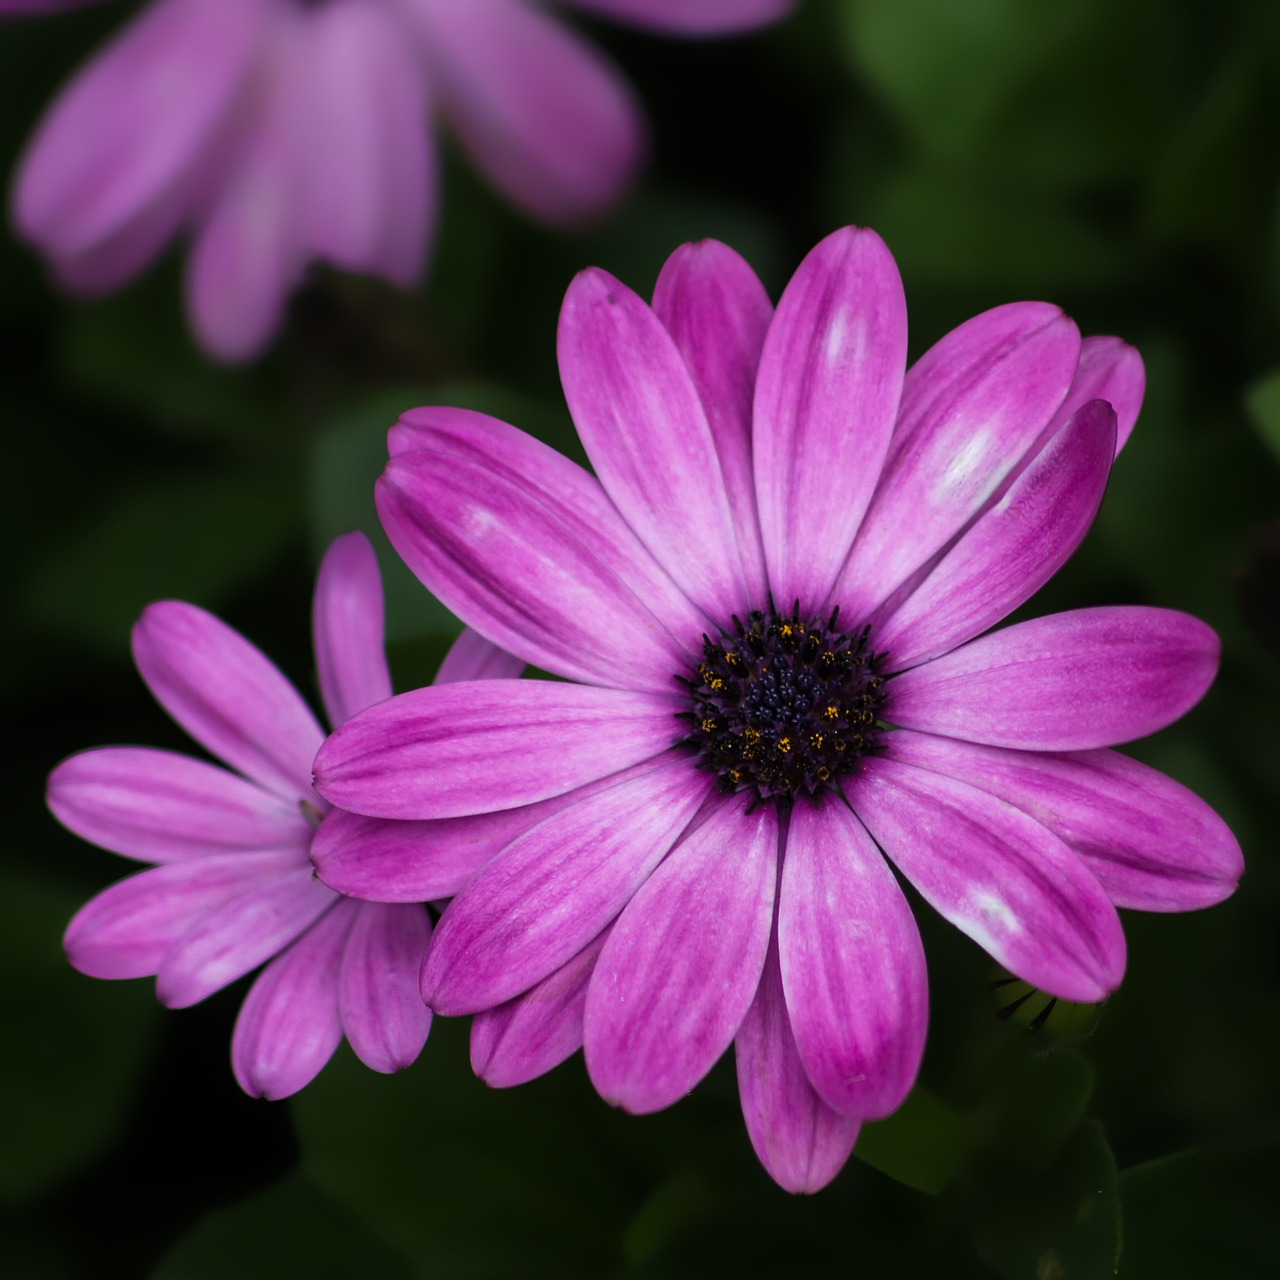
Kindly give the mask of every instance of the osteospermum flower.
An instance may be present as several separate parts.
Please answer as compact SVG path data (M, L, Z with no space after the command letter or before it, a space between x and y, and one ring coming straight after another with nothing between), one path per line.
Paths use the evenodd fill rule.
M571 224L601 211L617 199L643 157L645 133L637 105L620 74L590 45L528 0L157 0L76 76L41 123L18 169L13 215L19 233L47 255L62 285L92 295L114 289L139 272L181 231L193 236L186 288L190 322L203 348L226 361L249 358L264 349L281 322L287 298L313 258L409 286L419 277L432 236L438 186L430 114L439 111L472 159L502 193L536 217ZM795 0L566 0L579 9L681 36L742 31L778 18Z
M163 602L148 607L132 633L135 661L150 690L175 720L231 770L165 751L126 746L85 751L61 763L50 776L47 799L56 817L76 834L113 852L159 865L118 882L90 901L69 925L64 942L72 965L90 976L112 979L156 975L159 1000L174 1009L196 1003L269 960L244 1001L234 1033L231 1059L237 1080L248 1093L280 1099L309 1083L345 1036L361 1060L379 1072L395 1071L414 1062L427 1037L431 1017L418 994L418 972L431 932L425 906L366 903L344 897L315 880L309 850L331 807L310 787L311 761L325 733L295 689L261 652L223 622L191 604ZM392 693L382 645L382 591L372 547L361 533L335 541L319 570L314 613L316 655L323 700L334 724ZM440 680L519 674L522 665L466 632L441 667Z
M1065 1000L1098 1001L1121 981L1126 949L1116 906L1183 911L1226 898L1242 870L1238 846L1220 819L1186 788L1109 748L1167 726L1201 698L1217 669L1218 640L1202 621L1163 608L1109 607L1072 611L987 631L1049 579L1086 533L1141 402L1144 372L1136 352L1115 338L1084 339L1058 308L1035 302L998 307L961 325L906 369L906 305L894 260L875 232L845 228L807 256L774 310L751 268L721 243L685 245L664 266L651 307L602 270L585 271L568 289L557 344L565 396L598 480L514 427L461 409L414 409L395 428L377 503L388 534L415 574L470 625L561 681L493 681L408 692L353 718L317 756L317 788L337 805L387 818L446 819L489 813L508 841L445 910L423 970L423 996L440 1014L473 1014L473 1063L497 1085L528 1079L580 1046L598 1092L634 1113L666 1107L694 1086L732 1042L747 1130L768 1172L793 1191L819 1188L846 1160L861 1123L893 1112L916 1078L928 1019L925 963L915 922L891 865L933 906L1016 976ZM355 875L369 896L411 896L417 871L351 841L316 851L321 877L341 888Z

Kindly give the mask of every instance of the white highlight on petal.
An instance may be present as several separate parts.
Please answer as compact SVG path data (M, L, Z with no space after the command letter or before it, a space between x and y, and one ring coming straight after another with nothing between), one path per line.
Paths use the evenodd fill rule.
M973 475L986 460L996 442L995 436L988 426L974 431L940 477L937 486L938 495L947 495L963 488ZM989 473L987 484L992 484L992 477ZM982 494L984 499L989 494Z
M1022 932L1023 926L1015 913L1003 899L992 893L982 891L971 895L970 902L976 913L959 926L981 947L989 952L998 947L997 939Z

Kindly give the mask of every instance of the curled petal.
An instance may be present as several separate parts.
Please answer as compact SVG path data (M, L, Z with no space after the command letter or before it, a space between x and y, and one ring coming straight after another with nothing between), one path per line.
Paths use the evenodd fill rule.
M1112 406L1116 414L1116 454L1124 447L1136 423L1145 394L1145 368L1139 352L1119 338L1106 336L1091 336L1083 339L1075 376L1053 424L1054 429L1062 425L1085 404L1094 399L1104 400Z

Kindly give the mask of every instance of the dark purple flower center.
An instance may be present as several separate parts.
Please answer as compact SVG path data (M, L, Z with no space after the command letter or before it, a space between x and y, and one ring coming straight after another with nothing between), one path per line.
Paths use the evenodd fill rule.
M868 630L849 631L838 628L838 609L827 622L800 619L798 605L790 616L754 611L745 622L734 616L732 630L723 630L719 640L704 636L703 659L689 677L680 679L690 691L692 708L683 714L693 725L684 745L696 754L698 764L717 775L725 792L753 790L759 798L789 801L802 793L814 796L837 785L875 745L884 683L876 671L877 656L868 650Z

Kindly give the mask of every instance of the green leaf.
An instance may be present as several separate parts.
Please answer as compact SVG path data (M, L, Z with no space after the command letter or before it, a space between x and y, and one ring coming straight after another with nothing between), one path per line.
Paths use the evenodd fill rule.
M855 1155L863 1162L908 1186L935 1195L944 1189L960 1167L969 1150L971 1135L963 1119L927 1090L917 1085L899 1110L885 1120L864 1126L855 1147Z
M986 1102L977 1119L982 1144L999 1155L1001 1159L1023 1167L1042 1167L1052 1161L1082 1120L1093 1090L1094 1074L1092 1067L1079 1053L1061 1047L1036 1052L1033 1045L1011 1044L990 1074Z
M1244 397L1245 406L1257 432L1280 461L1280 369L1260 379L1247 388Z

